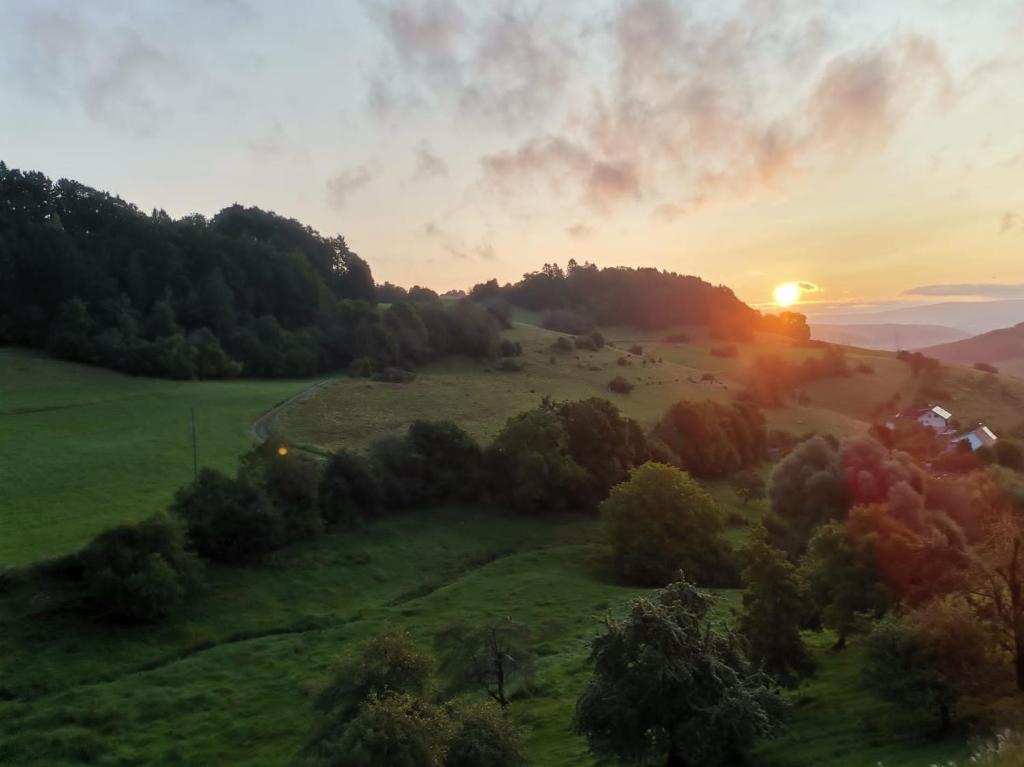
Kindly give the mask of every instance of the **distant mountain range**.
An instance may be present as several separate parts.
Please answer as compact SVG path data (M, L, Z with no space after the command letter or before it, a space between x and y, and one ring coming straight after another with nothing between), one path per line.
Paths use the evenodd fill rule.
M969 365L979 362L991 363L1002 371L1017 374L1024 374L1024 322L1014 326L992 331L963 340L927 347L921 351L946 362Z
M872 313L807 312L808 320L812 327L844 325L895 325L934 326L962 331L970 336L1012 326L1024 321L1024 298L979 302L947 302L905 307ZM903 341L903 348L911 348L913 344ZM926 342L934 344L954 339Z
M857 347L890 351L905 349L911 349L962 340L970 337L970 333L954 328L936 325L887 323L881 324L834 324L810 322L812 339Z

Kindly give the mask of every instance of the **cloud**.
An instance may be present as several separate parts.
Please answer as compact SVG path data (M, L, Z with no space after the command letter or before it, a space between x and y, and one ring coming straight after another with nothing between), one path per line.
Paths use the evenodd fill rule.
M365 164L345 169L326 181L328 200L332 207L339 210L345 207L351 195L357 192L370 184L373 178L373 173L368 165Z
M429 221L422 226L422 233L429 238L437 240L443 250L452 257L461 260L477 259L487 261L493 261L497 258L496 250L490 242L482 241L472 245L468 245L450 232L433 221Z
M140 137L154 134L172 113L175 89L189 81L188 72L179 56L146 38L140 31L129 27L101 28L80 17L55 13L30 15L25 21L24 48L21 69L29 86L63 105L77 105L92 119L124 134Z
M567 113L560 127L545 130L480 159L484 183L506 195L542 181L554 194L575 191L580 202L603 213L620 204L652 199L656 217L673 221L682 211L783 186L793 178L822 164L836 171L851 165L866 153L884 150L910 113L920 107L947 108L957 93L937 44L925 37L901 34L876 47L829 51L835 43L827 22L780 0L777 14L756 3L737 16L698 16L686 6L665 0L632 0L623 3L606 28L610 76L593 82L587 107Z
M464 117L512 128L545 114L557 102L569 78L575 50L561 33L564 20L552 6L527 9L515 2L476 5L452 0L393 0L385 5L366 3L368 13L381 33L387 48L371 79L367 100L372 115L386 118L400 109L451 110Z
M1003 211L1000 221L1000 233L1005 234L1016 226L1017 222L1017 213L1010 211Z
M431 151L426 142L421 142L416 151L416 163L412 179L420 181L449 176L449 169L447 163Z
M592 227L581 223L577 223L566 228L566 233L576 239L587 239L593 232Z
M797 284L799 288L802 293L816 293L821 291L821 288L816 284L812 282L808 281L798 281Z
M913 296L986 298L996 299L1024 297L1024 283L959 283L955 284L940 284L920 286L903 291L902 295Z

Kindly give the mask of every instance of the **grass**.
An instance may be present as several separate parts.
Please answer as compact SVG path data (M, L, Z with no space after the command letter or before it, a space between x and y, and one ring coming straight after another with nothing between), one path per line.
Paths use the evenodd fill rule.
M17 565L70 552L115 523L144 517L165 506L178 486L190 480L192 473L190 408L196 412L200 464L225 469L233 468L238 456L252 444L249 428L252 418L306 387L309 382L285 381L178 382L131 377L91 367L57 362L24 350L0 349L0 487L4 496L0 511L0 567Z
M605 614L619 612L641 591L621 586L610 573L597 521L588 517L521 518L487 508L429 510L381 519L355 532L334 534L280 553L262 568L209 568L207 591L175 617L157 627L125 626L114 630L52 608L61 595L31 595L16 584L0 595L0 763L29 767L73 765L290 765L312 721L310 701L336 656L390 623L408 628L426 649L446 624L510 615L535 629L539 671L530 690L518 690L512 713L527 728L530 763L542 767L594 765L582 740L568 732L575 699L586 680L588 644ZM188 409L197 409L201 463L230 469L250 443L253 418L309 386L311 381L179 383L134 378L0 349L0 420L7 438L0 447L0 567L67 552L112 523L144 516L165 505L174 489L191 476ZM522 322L508 334L525 346L525 370L503 374L486 363L455 359L429 366L407 385L341 378L290 404L270 421L271 430L298 444L321 450L366 444L379 435L401 431L414 418L453 418L483 441L494 435L508 416L537 404L543 398L608 397L647 426L679 398L732 401L751 356L770 350L797 359L820 352L767 338L757 345L739 344L736 359L712 356L713 340L694 331L688 344L667 344L659 336L621 328L607 331L616 347L551 355L556 334ZM888 767L920 767L965 755L964 739L930 740L930 713L909 714L877 700L858 685L861 646L832 654L828 635L809 635L819 674L788 696L793 705L786 734L757 748L758 767L858 767L882 762ZM878 403L916 386L905 365L884 354L851 350L851 362L870 361L876 373L817 382L806 388L809 402L768 412L770 426L798 432L818 430L841 434L862 432ZM945 381L959 416L1016 421L1019 381L953 368ZM729 539L739 545L764 508L762 502L743 506L726 484L709 488L727 514L747 521L729 527ZM623 373L638 386L629 397L609 394L606 381ZM738 592L720 592L719 619L728 621L740 604ZM623 350L635 342L661 362L647 363Z

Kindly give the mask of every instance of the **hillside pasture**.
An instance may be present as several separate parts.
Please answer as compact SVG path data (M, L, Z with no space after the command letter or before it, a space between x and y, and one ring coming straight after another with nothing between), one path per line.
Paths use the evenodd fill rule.
M310 381L242 381L182 382L132 377L92 367L55 361L37 353L0 348L0 489L0 566L18 565L70 552L115 523L143 518L166 506L177 487L192 479L191 409L196 409L199 465L231 470L240 454L254 443L248 427L254 417L307 387Z

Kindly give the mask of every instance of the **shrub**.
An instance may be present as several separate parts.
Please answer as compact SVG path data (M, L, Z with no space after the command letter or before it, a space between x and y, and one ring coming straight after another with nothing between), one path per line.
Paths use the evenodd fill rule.
M497 366L496 369L503 372L521 372L524 368L524 364L521 360L513 358L503 358Z
M416 376L413 372L405 369L391 366L372 374L372 380L381 382L392 383L408 383L415 380Z
M578 311L567 309L556 309L547 312L543 317L542 326L547 329L571 335L583 335L589 333L592 328L592 322L586 315Z
M989 363L983 362L978 362L973 365L976 370L987 373L992 374L998 374L999 371L997 367Z
M507 339L503 339L499 345L499 354L503 357L518 357L522 355L523 351L521 343Z
M183 603L187 597L199 585L199 571L194 556L187 551L185 534L180 524L165 514L159 514L138 523L119 526L100 534L77 555L82 571L82 585L86 598L94 609L108 617L124 620L154 621L165 616Z
M616 376L609 381L608 388L613 392L621 394L628 394L635 388L633 383L622 376Z
M380 487L369 462L359 454L341 448L330 456L320 484L319 495L321 514L326 524L331 525L349 526L377 512L382 500Z
M523 734L508 717L504 716L500 708L492 703L461 703L451 708L450 714L455 726L455 731L444 761L445 767L520 767L527 763L523 748Z
M570 338L561 335L552 345L553 350L561 352L568 352L573 350L574 344Z
M633 355L639 356L643 356L643 346L638 344L634 344L627 348L629 353Z
M723 358L733 358L737 357L739 353L738 348L734 345L726 345L718 346L711 348L710 352L712 356Z
M628 584L640 586L665 586L680 569L700 584L724 585L736 579L731 570L727 545L722 537L724 525L716 504L709 494L685 472L663 464L647 463L631 471L629 480L614 487L600 509L617 570Z
M689 343L690 339L688 334L684 332L677 332L666 336L664 340L666 343L681 344Z
M865 362L860 362L856 367L856 372L863 374L872 375L875 373L874 367L869 364Z
M318 491L321 478L320 464L294 450L290 450L279 439L269 439L243 457L241 471L247 481L262 488L284 521L287 539L292 540L313 539L323 532L323 521L319 511Z
M616 363L618 366L625 367L632 366L632 362L627 358L623 356L617 357Z
M281 514L272 504L263 489L242 477L233 479L206 467L193 483L177 490L171 509L184 520L190 537L200 555L215 561L230 563L239 563L260 560L284 544L286 537L285 523Z
M428 502L474 499L478 496L483 474L483 452L477 442L463 429L452 421L421 421L414 421L409 427L407 439L421 460L424 480L423 494Z

